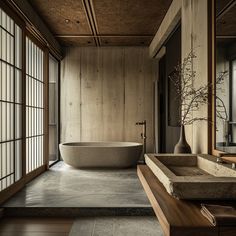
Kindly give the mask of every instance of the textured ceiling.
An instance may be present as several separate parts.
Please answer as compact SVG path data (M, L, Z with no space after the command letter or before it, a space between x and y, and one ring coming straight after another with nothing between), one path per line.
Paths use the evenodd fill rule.
M83 3L79 0L28 0L31 4L39 14L41 17L47 24L51 30L55 34L91 34L90 29L87 20L86 15L83 9ZM66 18L67 19L71 20L67 23L65 22ZM79 24L77 23L79 20Z
M229 3L233 1L231 0L216 0L216 15L220 15L219 14L228 4L231 4Z
M153 35L157 30L168 8L171 1L165 0L150 0L146 1L142 0L111 0L113 1L105 0L94 0L94 8L97 21L98 25L98 29L101 34L122 34L127 35L131 34L142 35Z
M141 45L139 46L149 45L156 32L170 5L173 0L28 0L49 27L53 33L63 45L70 46L70 45L77 46L92 45L106 46Z
M236 19L235 14L236 16L236 4L234 5L233 5L218 18L216 22L216 35L223 36L235 36L236 39ZM219 1L220 2L219 0L217 3L217 5Z

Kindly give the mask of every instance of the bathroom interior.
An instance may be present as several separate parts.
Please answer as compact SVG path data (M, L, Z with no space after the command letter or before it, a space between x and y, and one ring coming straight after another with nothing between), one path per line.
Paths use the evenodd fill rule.
M236 235L236 22L236 0L118 0L1 0L0 5L0 236L73 236L77 235L128 236L186 236L230 236Z

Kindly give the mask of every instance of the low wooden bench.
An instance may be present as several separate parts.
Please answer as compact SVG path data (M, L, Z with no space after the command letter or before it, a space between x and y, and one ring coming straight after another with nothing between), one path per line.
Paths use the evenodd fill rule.
M152 206L159 221L165 236L217 236L236 236L236 227L222 227L214 226L201 214L200 209L200 203L204 203L199 201L179 200L175 198L168 194L164 187L158 179L152 172L148 166L144 165L138 165L137 171L139 178L150 201ZM236 202L229 202L230 205L235 205L236 207ZM218 203L214 201L214 205ZM228 204L226 203L224 200L224 204Z

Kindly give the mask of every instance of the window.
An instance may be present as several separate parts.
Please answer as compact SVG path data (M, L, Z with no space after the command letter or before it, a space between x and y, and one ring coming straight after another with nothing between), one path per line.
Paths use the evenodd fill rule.
M6 188L14 183L22 177L22 139L23 141L22 132L22 109L23 105L22 98L22 30L11 17L10 17L0 8L0 114L1 112L0 119L0 191Z

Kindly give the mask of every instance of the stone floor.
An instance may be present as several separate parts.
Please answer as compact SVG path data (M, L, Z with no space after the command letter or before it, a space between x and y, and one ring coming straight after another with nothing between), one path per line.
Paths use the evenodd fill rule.
M162 236L163 234L159 223L155 217L147 217L141 216L143 217L98 217L78 218L73 224L69 236L79 236L77 235L86 236Z
M137 176L136 169L121 169L119 170L115 169L111 170L105 169L83 170L75 169L67 165L63 162L59 162L43 174L31 182L7 202L3 207L151 207L149 202Z

